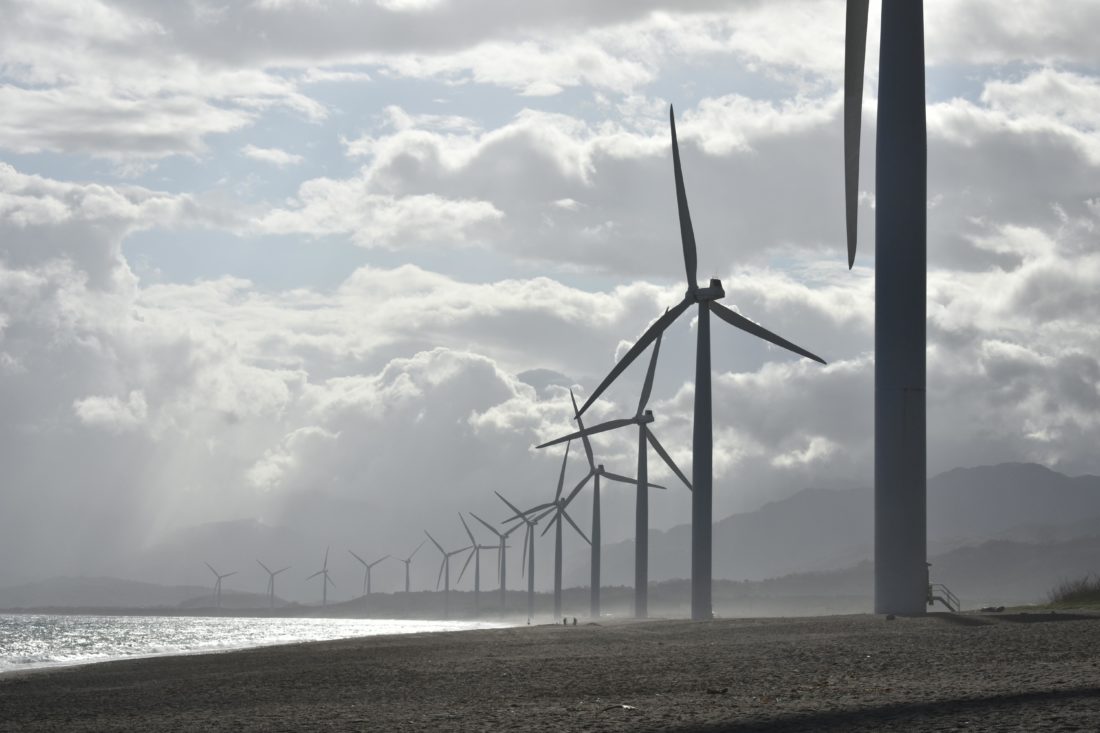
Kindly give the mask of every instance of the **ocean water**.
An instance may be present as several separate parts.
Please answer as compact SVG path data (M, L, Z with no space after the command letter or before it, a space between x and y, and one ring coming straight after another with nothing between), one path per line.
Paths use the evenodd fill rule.
M503 627L508 624L485 622L427 620L139 616L29 615L0 615L0 673L44 667L81 664L130 658L222 651L294 642L328 640L387 634L417 633Z

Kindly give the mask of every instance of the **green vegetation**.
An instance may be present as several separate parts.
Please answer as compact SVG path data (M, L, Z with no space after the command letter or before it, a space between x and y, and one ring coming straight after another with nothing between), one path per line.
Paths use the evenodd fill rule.
M1100 576L1086 576L1085 577L1071 580L1064 580L1048 592L1048 605L1063 607L1100 606Z

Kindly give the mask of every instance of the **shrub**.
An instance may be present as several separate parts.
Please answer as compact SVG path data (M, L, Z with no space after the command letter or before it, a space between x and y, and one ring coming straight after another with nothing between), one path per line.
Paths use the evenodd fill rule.
M1100 605L1100 577L1094 576L1086 576L1082 578L1062 581L1048 592L1048 602L1052 605Z

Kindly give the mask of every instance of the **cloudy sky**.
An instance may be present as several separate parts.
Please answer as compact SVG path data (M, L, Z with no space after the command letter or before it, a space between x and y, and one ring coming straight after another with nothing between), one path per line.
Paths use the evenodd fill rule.
M191 524L249 517L286 525L310 502L357 509L365 546L399 554L425 527L457 543L459 509L503 517L492 489L529 504L553 491L561 454L531 447L569 428L568 385L585 395L652 319L684 292L667 118L668 104L676 105L686 182L699 244L700 277L722 277L730 306L828 359L828 367L789 357L719 323L714 326L716 518L808 487L868 486L871 480L874 146L878 22L872 9L865 109L861 252L849 273L843 243L841 120L843 2L830 0L622 0L531 3L512 0L0 0L0 557L0 580L102 571L118 558ZM926 24L929 155L929 470L1017 460L1040 462L1071 474L1100 473L1100 70L1094 50L1100 7L1094 0L1049 1L928 0ZM666 336L654 394L655 432L689 471L693 324L685 317ZM644 358L593 409L593 419L632 413ZM609 488L605 499L608 541L630 535L630 493ZM665 528L690 516L685 492L655 494L654 525ZM599 440L600 457L612 470L633 473L633 437Z

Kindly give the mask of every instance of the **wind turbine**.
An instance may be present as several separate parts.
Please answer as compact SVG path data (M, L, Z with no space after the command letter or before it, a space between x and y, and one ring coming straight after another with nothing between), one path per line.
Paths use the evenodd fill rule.
M633 417L613 420L585 429L578 413L577 418L581 430L538 446L542 448L579 437L583 439L591 466L593 458L587 436L633 425L638 426L638 466L636 488L635 591L635 617L644 619L647 615L648 561L648 444L652 446L675 475L691 490L691 484L675 463L648 426L654 419L652 411L646 409L651 392L662 337L660 333L655 340L637 411ZM593 535L594 549L598 543L598 505L594 504ZM598 559L594 550L593 588L598 586ZM599 595L593 595L593 616L599 616ZM596 492L594 501L598 501L598 476L596 476ZM576 413L576 403L574 398L574 409Z
M458 580L460 581L472 558L475 564L474 579L475 605L475 613L480 613L480 550L497 550L498 547L491 545L483 545L479 544L461 514L459 512L459 516L465 530L471 541L471 546L470 553L460 572ZM498 561L498 574L500 568Z
M410 566L412 559L421 547L428 541L423 539L421 542L407 558L402 559L398 558L398 559L405 564L405 593L410 593Z
M509 508L515 512L514 516L504 520L504 523L518 519L522 522L505 531L505 537L520 526L525 526L524 546L523 557L521 561L521 578L525 567L528 583L527 605L528 613L528 622L533 618L535 590L534 585L535 550L534 535L533 531L538 521L545 513L534 519L528 517L526 513L519 509L505 498L499 492L493 491Z
M875 275L875 613L924 613L927 593L926 474L926 282L927 156L923 0L882 3L879 59L875 201L876 242ZM869 0L847 0L845 52L845 179L848 267L854 264L857 236L859 150Z
M473 517L497 536L499 540L498 570L500 582L500 606L502 615L506 610L506 542L509 535L521 526L525 526L524 523L517 524L503 532L499 531L489 523L472 512L471 515Z
M216 608L221 609L221 602L222 580L236 574L236 571L224 574L220 574L208 563L203 562L214 575L215 575L216 579L213 590Z
M366 562L364 559L349 549L349 553L364 566L365 570L363 589L363 595L371 595L371 572L374 566L389 558L388 554L371 563Z
M274 605L275 591L275 576L291 568L290 566L274 571L271 570L261 561L257 559L257 563L269 574L269 578L266 591L269 597L269 607L273 609Z
M647 488L665 488L656 484L640 483L636 480L606 471L603 464L596 464L588 436L594 430L586 430L578 410L576 401L571 389L570 394L575 415L580 431L542 444L536 447L541 448L569 441L579 436L582 440L590 470L571 492L564 503L566 507L589 480L593 480L592 528L590 568L591 572L590 591L590 615L597 619L600 614L601 562L601 534L600 481L601 477L620 482L636 485L639 493L646 493ZM624 421L628 424L634 421Z
M568 444L564 455L554 500L528 509L523 515L541 513L532 521L536 522L544 516L553 515L549 523L541 534L545 535L551 526L555 527L554 603L554 619L561 617L562 574L562 554L563 540L562 519L564 518L589 545L594 544L568 514L566 508L569 503L593 474L591 470L583 483L577 486L567 499L562 496L564 483L564 478L570 444ZM598 512L598 501L595 508Z
M322 587L322 607L327 606L327 588L330 584L334 587L336 586L329 576L327 568L327 561L330 548L326 547L322 569L314 573L306 578L307 581L318 576L323 576Z
M694 403L692 501L692 618L698 620L712 618L712 414L710 348L710 317L712 313L736 328L788 350L824 364L821 358L786 340L717 302L725 296L720 279L712 278L708 286L701 289L697 283L697 253L680 162L673 110L670 105L670 121L675 183L687 284L685 297L654 322L625 354L579 410L582 415L628 365L659 335L692 305L698 305L696 367Z
M440 568L436 589L438 590L440 578L445 578L444 586L445 600L445 618L449 618L449 609L450 575L449 568L450 558L471 548L465 547L460 549L448 552L425 530L427 536L442 554L443 558Z

